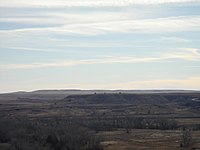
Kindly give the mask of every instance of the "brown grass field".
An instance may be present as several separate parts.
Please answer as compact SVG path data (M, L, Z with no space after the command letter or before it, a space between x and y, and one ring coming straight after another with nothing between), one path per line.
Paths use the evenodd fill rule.
M169 150L200 149L200 93L196 92L182 91L177 93L173 91L169 92L162 91L158 92L139 92L139 93L132 91L122 93L118 91L108 91L107 93L99 91L43 91L37 91L39 92L24 93L0 94L0 110L1 118L13 119L46 120L54 121L57 120L68 120L69 118L76 121L80 125L84 125L91 130L95 131L95 135L99 140L104 150ZM124 124L120 126L114 126L113 122L127 121L127 118L131 120L132 119L142 118L143 121L157 119L165 120L172 119L176 122L176 128L168 129L151 128L145 124L142 128ZM180 147L181 137L183 134L183 129L189 130L191 135L191 140L189 146L184 148ZM0 145L0 150L9 149L10 143L1 142ZM105 126L109 124L109 128L97 129L94 127L100 125L101 122ZM155 122L151 124L154 126Z

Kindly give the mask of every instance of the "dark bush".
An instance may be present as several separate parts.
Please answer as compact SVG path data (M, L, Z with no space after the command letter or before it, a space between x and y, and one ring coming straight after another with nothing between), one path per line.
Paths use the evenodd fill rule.
M103 150L99 143L96 139L93 132L86 128L81 127L70 121L70 122L65 121L61 120L52 119L48 120L29 120L25 119L19 120L15 119L5 120L0 119L0 143L10 143L10 149L13 150L69 150Z

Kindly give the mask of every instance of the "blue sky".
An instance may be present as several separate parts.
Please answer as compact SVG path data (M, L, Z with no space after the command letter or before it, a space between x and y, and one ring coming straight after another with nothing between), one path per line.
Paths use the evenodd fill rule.
M39 89L200 89L200 0L117 0L42 0L0 0L0 92L7 92L23 90L29 91Z

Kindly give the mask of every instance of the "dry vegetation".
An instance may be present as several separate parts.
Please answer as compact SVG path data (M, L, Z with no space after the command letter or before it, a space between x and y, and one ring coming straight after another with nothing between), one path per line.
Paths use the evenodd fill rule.
M174 92L176 91L151 91L153 92L115 91L38 91L29 93L22 92L9 94L4 94L0 95L0 149L5 150L54 150L135 150L148 150L152 149L165 150L171 150L200 149L200 93L189 91Z

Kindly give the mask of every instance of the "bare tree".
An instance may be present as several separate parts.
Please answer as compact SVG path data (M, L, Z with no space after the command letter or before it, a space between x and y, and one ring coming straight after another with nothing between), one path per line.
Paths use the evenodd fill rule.
M188 130L183 130L182 134L181 139L180 147L187 148L190 146L191 142L192 139L190 130L186 129Z

